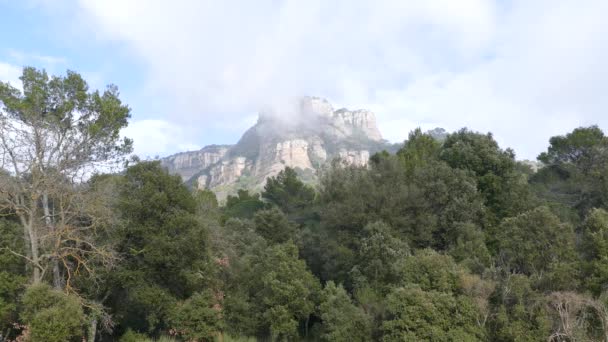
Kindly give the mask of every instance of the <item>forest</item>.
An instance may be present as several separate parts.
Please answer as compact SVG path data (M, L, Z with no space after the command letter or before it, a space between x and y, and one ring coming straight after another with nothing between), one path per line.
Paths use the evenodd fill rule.
M219 203L213 191L189 189L178 176L170 175L158 162L129 157L133 143L119 134L129 121L130 111L113 85L102 92L92 90L77 72L55 77L34 68L24 68L22 90L0 82L0 341L353 341L608 341L608 138L598 126L573 128L569 133L549 139L546 151L538 155L539 169L518 161L513 150L499 146L491 133L480 133L464 128L440 140L416 128L395 154L384 152L373 155L366 167L357 167L335 160L321 172L319 185L307 185L298 178L298 170L287 168L268 180L261 194L243 190Z

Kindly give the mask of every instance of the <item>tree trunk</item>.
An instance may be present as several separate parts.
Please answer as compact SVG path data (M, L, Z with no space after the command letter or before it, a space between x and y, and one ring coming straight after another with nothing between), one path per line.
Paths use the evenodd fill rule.
M38 285L41 281L41 273L39 261L39 254L38 239L32 220L25 226L29 238L30 244L30 248L31 258L33 265L33 283Z
M55 232L55 227L53 218L51 216L49 204L48 194L44 193L42 199L43 208L44 212L45 222L52 236ZM53 282L53 286L60 291L63 287L63 283L61 273L60 274L59 262L56 256L54 256L51 261L52 268Z
M87 341L90 342L94 342L96 339L97 323L97 319L93 319L91 322L88 333L88 337Z

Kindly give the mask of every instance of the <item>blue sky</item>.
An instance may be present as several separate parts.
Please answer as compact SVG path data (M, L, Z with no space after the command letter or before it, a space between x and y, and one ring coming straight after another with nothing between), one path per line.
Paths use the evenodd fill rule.
M601 0L503 0L435 0L423 1L391 0L282 1L132 0L0 0L0 80L16 82L22 65L33 65L57 74L69 69L80 72L94 88L102 88L110 82L119 86L123 100L132 107L132 123L124 133L135 139L136 152L143 156L164 155L209 144L236 142L244 130L255 122L258 108L298 95L315 95L328 98L336 107L367 108L375 111L382 134L390 141L402 141L415 126L428 129L440 126L452 131L465 126L482 132L492 131L503 147L513 147L520 158L532 158L545 149L550 136L563 134L580 125L598 124L608 131L607 99L604 89L608 76L608 24L604 19L608 2Z

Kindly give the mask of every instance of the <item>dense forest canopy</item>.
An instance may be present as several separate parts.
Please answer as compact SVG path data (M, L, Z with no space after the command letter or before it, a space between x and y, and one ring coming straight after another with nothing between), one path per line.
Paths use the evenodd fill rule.
M514 151L499 146L492 135L462 129L439 139L417 128L396 154L375 153L367 166L352 166L336 160L325 169L316 188L302 183L295 169L287 168L268 180L262 193L239 192L220 204L212 192L189 189L178 176L171 175L156 161L125 160L132 142L119 136L120 129L126 126L130 112L113 86L102 93L92 91L78 74L71 72L61 77L50 77L43 71L27 67L22 74L23 91L0 82L0 341L144 341L161 338L182 341L590 341L608 341L608 137L596 126L574 128L568 135L552 137L546 150L537 159L543 164L537 171L516 160ZM108 163L124 162L118 172L108 172Z

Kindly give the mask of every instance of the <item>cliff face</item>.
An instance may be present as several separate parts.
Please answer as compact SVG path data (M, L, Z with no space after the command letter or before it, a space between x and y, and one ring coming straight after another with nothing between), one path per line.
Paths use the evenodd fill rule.
M283 113L271 110L261 113L257 123L245 133L237 144L232 146L208 146L198 151L181 153L165 158L161 161L171 172L181 175L183 179L199 189L207 188L215 191L220 199L242 188L258 191L262 189L266 179L277 174L287 166L294 168L302 175L305 181L314 182L316 178L316 171L326 163L336 158L355 165L366 165L371 154L390 147L383 139L376 125L375 114L366 110L351 111L346 109L335 110L329 102L321 98L304 97Z
M204 169L206 169L210 166L219 162L225 156L231 146L226 146L210 145L198 151L186 152L179 153L162 159L162 165L168 168L169 172L179 174L185 182L197 173Z

